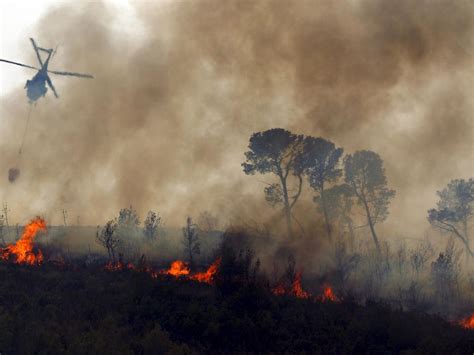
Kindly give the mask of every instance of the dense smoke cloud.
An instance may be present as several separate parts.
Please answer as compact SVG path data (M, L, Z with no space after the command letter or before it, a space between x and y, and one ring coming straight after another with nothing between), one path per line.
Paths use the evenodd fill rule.
M21 177L13 184L1 184L0 197L9 203L16 218L22 220L39 213L59 222L60 209L67 208L70 216L80 215L84 223L100 223L116 215L120 208L133 204L143 215L150 207L161 211L168 225L182 224L185 216L206 209L219 213L222 219L251 216L253 211L274 213L264 203L261 181L269 181L269 177L248 177L242 172L240 164L252 132L280 126L295 132L329 138L350 153L360 148L377 151L385 161L389 184L398 191L387 226L426 227L426 211L436 201L435 190L441 188L452 178L472 175L472 99L473 7L470 1L359 1L341 2L319 1L213 1L137 2L134 6L143 34L133 36L132 24L116 24L115 8L94 1L79 5L75 2L53 9L39 22L35 36L42 46L61 44L51 67L95 74L96 79L52 78L61 97L58 101L50 94L35 107L23 155L19 158L17 150L28 108L20 88L28 73L19 75L19 89L7 97L1 97L0 168L6 173L12 167L21 168ZM34 64L34 56L25 39L25 51L31 51L29 61ZM315 210L309 207L306 218L315 218Z

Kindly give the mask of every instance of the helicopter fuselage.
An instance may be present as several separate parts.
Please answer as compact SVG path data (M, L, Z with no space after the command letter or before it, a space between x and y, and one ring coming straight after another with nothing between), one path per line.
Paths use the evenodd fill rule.
M52 50L47 50L48 56L45 62L43 64L40 59L41 69L37 73L31 80L27 80L25 86L30 103L35 101L42 97L44 97L47 92L46 83L48 76L47 71L48 73L48 67L52 52Z
M31 80L27 80L25 86L30 103L35 101L42 97L44 97L47 92L46 83L46 79L47 75L45 70L41 69Z

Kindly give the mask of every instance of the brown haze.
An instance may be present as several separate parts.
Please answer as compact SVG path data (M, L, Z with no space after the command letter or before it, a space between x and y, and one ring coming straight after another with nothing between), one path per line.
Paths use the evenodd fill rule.
M57 77L52 78L61 97L58 101L50 93L35 106L23 154L20 159L18 151L28 107L22 87L31 72L18 68L18 90L1 98L0 167L5 177L0 187L0 200L8 202L15 220L23 221L39 213L59 224L61 209L68 209L71 220L80 214L82 223L97 224L114 217L120 208L132 205L143 215L149 208L162 212L166 225L182 225L185 216L206 209L226 219L241 217L259 219L273 210L264 204L262 181L270 182L271 176L247 177L240 168L249 137L253 132L280 126L295 132L329 138L350 153L358 149L373 149L384 158L390 186L398 191L386 226L399 233L400 225L414 235L426 227L426 212L436 201L435 192L453 178L471 176L473 172L473 22L474 7L470 1L221 1L196 1L137 2L135 8L143 32L141 36L127 35L135 30L116 23L116 8L96 2L71 4L51 9L39 23L33 36L44 46L61 45L50 67L95 74L94 80ZM34 63L34 55L25 36L25 58L9 58ZM7 181L8 169L21 168L21 176L12 185ZM305 209L306 218L316 218L313 207Z

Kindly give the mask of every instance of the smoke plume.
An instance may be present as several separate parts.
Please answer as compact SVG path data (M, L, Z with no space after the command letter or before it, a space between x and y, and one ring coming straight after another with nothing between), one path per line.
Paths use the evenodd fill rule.
M44 48L60 45L51 65L51 69L93 73L96 79L88 80L64 77L52 77L61 99L57 100L50 93L34 107L21 161L17 153L28 108L27 100L21 89L30 72L25 69L18 78L18 90L1 98L0 169L6 173L11 166L20 167L22 174L15 184L0 184L0 198L8 202L14 216L20 220L39 213L59 222L60 211L67 208L70 216L80 215L83 223L96 224L115 216L120 208L132 205L143 215L149 208L160 211L168 225L182 224L186 215L208 209L226 219L276 213L264 204L262 181L271 181L269 176L247 177L240 168L250 135L257 131L281 126L296 133L326 137L350 153L360 149L374 150L384 159L389 183L397 192L386 227L395 230L401 224L415 232L426 227L426 212L436 201L435 191L442 188L451 178L471 176L473 171L472 100L473 7L470 1L295 1L231 1L205 0L195 2L183 1L139 2L132 4L136 18L133 22L117 23L117 8L100 2L70 3L53 8L41 19L33 36ZM25 36L25 57L33 64L36 58ZM309 207L301 218L316 218L316 211Z

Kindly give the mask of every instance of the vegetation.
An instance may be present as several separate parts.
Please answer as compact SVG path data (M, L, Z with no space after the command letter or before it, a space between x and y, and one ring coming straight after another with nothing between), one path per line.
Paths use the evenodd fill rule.
M193 223L192 218L188 217L186 220L186 225L182 228L183 236L184 253L192 269L195 265L195 260L196 256L200 254L200 247L199 236L197 230L197 225Z
M441 191L437 193L440 198L437 208L428 210L428 219L431 225L455 237L462 242L467 255L474 257L474 254L471 248L469 233L469 223L474 215L474 181L472 178L467 181L463 179L457 179L453 180Z
M109 262L116 263L116 251L119 245L120 241L116 234L118 223L114 220L109 220L106 224L101 230L98 229L96 235L96 241L107 250Z
M162 219L161 218L156 212L150 211L149 211L145 220L144 223L143 233L145 237L148 241L155 241L159 233L159 229L160 229L162 223Z
M373 353L385 352L394 353L413 350L423 353L469 353L474 348L474 332L451 325L441 318L417 312L404 312L392 309L384 304L368 301L362 307L349 300L342 303L316 302L284 296L273 296L263 288L245 283L224 293L218 288L195 282L170 279L151 279L148 274L133 271L109 272L92 268L66 268L62 270L48 266L37 268L0 264L1 285L0 292L0 349L2 353L25 353L126 354L248 352ZM242 265L242 259L234 264ZM236 269L226 265L227 270Z
M381 252L379 239L375 229L376 224L383 221L388 217L390 200L395 196L395 190L388 188L383 162L379 155L375 152L364 150L347 155L344 159L344 176L345 184L337 185L338 181L343 176L343 168L339 165L344 149L335 147L334 143L320 137L297 135L279 128L275 128L266 131L254 133L250 138L249 151L245 153L246 161L242 165L246 174L253 174L257 172L263 174L271 172L278 177L278 182L269 184L264 190L266 200L273 206L281 206L287 224L288 236L292 236L292 211L303 190L303 176L307 176L310 187L317 193L313 200L318 206L322 214L328 239L332 239L332 228L331 223L339 217L347 227L352 237L354 228L351 213L353 205L352 198L360 206L366 218L366 224L369 228L377 251ZM292 175L296 180L295 187L289 188L289 179ZM295 191L292 196L289 191Z
M387 181L383 167L383 162L379 155L371 151L358 151L352 155L348 155L345 160L345 178L346 182L351 188L353 193L356 197L358 204L362 206L367 220L374 243L378 252L381 252L380 244L375 229L375 224L385 220L388 215L388 208L390 201L395 195L395 191L391 189L387 188Z
M310 185L317 194L314 200L319 205L323 215L328 238L331 239L331 226L329 214L330 214L326 193L326 184L333 183L342 175L342 169L339 168L339 160L343 153L343 148L335 148L335 145L331 142L322 138L306 137L304 141L304 152L303 159L305 167L305 173L307 174Z
M278 182L270 184L264 191L266 200L273 206L281 206L286 220L288 238L291 238L293 233L291 212L301 194L303 182L304 165L302 160L303 146L303 136L294 134L286 130L280 128L277 128L255 133L251 136L249 144L249 151L245 152L246 162L242 163L245 174L251 175L257 172L261 174L274 173L278 178ZM295 191L293 195L290 194L290 187L289 185L290 177L296 178Z
M208 211L201 212L195 224L189 216L184 227L164 233L163 222L157 212L149 211L142 223L138 213L132 206L123 209L95 233L96 250L70 250L68 243L86 243L88 233L94 238L93 230L67 225L67 211L63 210L63 226L50 228L43 236L40 228L19 240L19 229L16 225L17 241L12 245L6 205L0 218L0 242L8 245L0 250L0 273L2 280L0 291L0 353L232 353L236 352L319 353L411 353L470 353L474 347L474 332L460 327L474 328L474 274L469 267L473 255L469 234L473 214L474 180L453 179L440 193L437 208L428 211L428 220L432 226L451 237L446 245L434 245L430 237L407 244L402 239L388 240L376 233L376 225L386 220L395 191L389 187L381 156L365 149L343 157L343 150L325 138L299 135L278 128L252 134L243 168L246 174L270 174L274 179L264 190L266 201L281 211L286 231L281 234L279 225L229 226L225 232L218 231L219 219ZM297 236L291 222L298 212L294 205L310 195L320 216L309 215L322 227ZM462 269L460 259L462 249L466 250L466 267ZM13 264L28 259L30 267Z
M0 242L4 245L6 244L5 239L5 229L6 231L5 224L5 219L4 215L0 214Z

